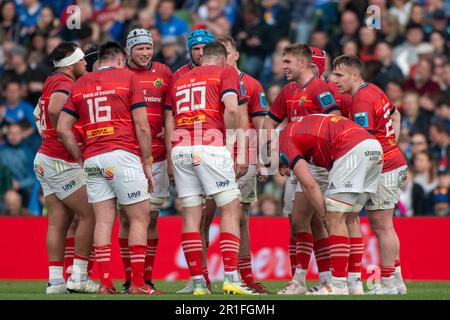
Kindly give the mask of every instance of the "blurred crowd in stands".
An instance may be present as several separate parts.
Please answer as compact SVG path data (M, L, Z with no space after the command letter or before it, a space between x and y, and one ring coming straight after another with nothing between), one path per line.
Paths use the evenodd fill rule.
M39 98L46 78L53 71L47 55L62 41L75 41L85 50L93 44L113 39L123 44L128 31L137 26L148 29L152 33L155 50L153 59L166 64L174 71L189 61L186 45L186 35L193 28L207 28L217 36L231 35L235 38L241 53L240 68L261 81L270 105L286 83L282 63L282 48L293 42L302 42L324 49L328 56L327 76L330 71L330 61L340 54L357 54L365 65L365 79L382 87L402 115L402 131L398 144L410 164L408 182L402 193L395 215L407 217L421 215L450 216L450 174L449 170L450 144L450 68L449 52L450 28L448 23L450 15L450 0L260 0L57 0L0 0L0 214L13 216L34 215L45 215L41 192L33 171L33 158L41 143L33 117L33 110ZM285 178L275 174L267 183L258 185L259 201L252 206L251 214L261 216L280 216ZM366 10L369 5L377 5L381 13L381 29L370 29L366 23ZM161 215L177 214L179 207L177 199L171 196Z

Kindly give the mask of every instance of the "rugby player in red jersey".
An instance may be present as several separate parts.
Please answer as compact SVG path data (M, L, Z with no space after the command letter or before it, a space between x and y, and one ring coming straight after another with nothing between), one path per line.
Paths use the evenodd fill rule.
M351 104L352 98L350 94L341 94L338 89L337 85L332 81L332 74L329 75L329 79L325 79L324 75L326 63L326 54L324 50L314 47L310 47L312 55L312 66L313 74L326 82L328 86L331 90L335 99L336 103L339 107L342 116L349 118L349 109Z
M326 83L314 75L311 67L312 57L310 48L304 44L294 44L285 48L283 56L284 69L288 80L292 81L285 86L275 100L263 126L270 132L286 118L288 122L294 121L298 118L309 114L326 113L339 113L339 109L331 92ZM306 294L306 275L314 245L317 254L321 253L327 256L327 234L322 222L314 215L313 208L299 186L295 176L291 175L286 184L284 202L284 213L289 215L291 227L290 249L296 247L295 254L290 250L292 271L293 276L287 287L277 292L281 294ZM319 281L325 283L330 281L329 260L319 259L320 265ZM311 165L311 169L323 190L326 186L327 180L327 172L322 168ZM289 169L283 169L279 171L284 175L289 175Z
M242 213L239 202L239 191L236 180L247 172L248 164L238 162L235 171L232 157L226 146L225 135L225 128L238 128L242 122L238 119L240 114L238 94L239 88L239 78L235 70L225 67L227 54L224 46L217 42L206 44L203 50L202 66L197 67L180 78L172 85L171 98L173 105L173 113L166 113L166 123L174 122L174 130L166 131L171 138L167 146L172 156L176 188L183 211L183 223L182 244L186 259L192 278L194 295L211 294L202 272L202 251L201 228L203 195L212 196L221 214L221 226L220 243L225 272L223 287L224 293L243 294L258 294L242 282L238 273L238 260L240 243L239 234L239 226Z
M87 178L88 201L93 204L95 215L94 239L96 258L100 269L101 281L99 292L103 294L112 294L116 292L110 276L111 239L116 209L116 201L124 207L130 223L129 246L132 267L130 294L152 294L154 290L144 282L144 265L147 246L147 230L150 219L149 191L153 191L151 136L147 116L147 112L142 89L137 76L128 70L124 70L126 59L126 53L117 43L107 42L100 47L98 66L97 70L80 78L75 84L59 118L57 131L67 149L77 162L82 162ZM81 125L84 148L81 152L72 130L77 119ZM142 165L140 156L142 156L144 162Z
M359 213L366 202L370 193L376 192L383 163L383 154L381 145L375 138L350 120L341 116L315 114L302 117L298 120L291 123L283 130L280 136L280 161L289 166L300 182L304 194L311 204L319 217L323 218L328 231L331 262L332 278L330 283L324 283L317 291L305 293L315 295L345 295L349 294L347 282L348 264L350 249L349 233L346 223L345 216L351 213ZM311 172L307 163L312 163L328 171L328 183L323 197L319 184Z
M173 83L182 76L190 71L194 68L201 65L203 54L203 48L205 45L214 41L214 37L212 33L204 29L195 29L190 32L188 36L188 49L192 61L180 68L173 74L172 83ZM211 283L208 274L206 255L209 244L209 226L214 216L216 205L213 198L206 197L204 213L201 228L203 250L202 261L202 271L209 288L211 290ZM239 90L238 95L240 103L241 120L247 117L246 112L247 106L244 98ZM187 294L193 292L193 286L192 281L188 281L184 288L176 292L180 294ZM171 162L170 156L167 156L169 177L173 180L173 175L172 170L173 166ZM166 104L170 114L171 110L170 92L169 90L169 95L166 99ZM171 123L166 123L166 128L170 128ZM232 68L227 63L226 67ZM244 88L243 84L240 88Z
M384 163L378 191L370 195L365 207L367 211L370 224L378 240L381 259L381 285L368 292L370 294L391 294L406 293L406 288L402 279L399 264L399 240L393 225L393 213L400 194L400 189L407 179L407 167L405 159L398 147L396 141L399 135L400 127L400 115L382 90L374 84L365 82L362 77L363 65L357 56L344 55L336 58L333 64L333 74L340 93L350 93L353 98L350 110L350 116L354 121L376 137L383 147L384 157Z
M237 68L237 63L239 56L234 39L230 37L224 37L216 40L224 45L227 51L227 64L235 69L238 73L241 80L240 87L241 95L247 97L247 101L249 121L249 168L247 174L242 177L238 180L238 186L241 193L240 199L243 216L240 226L239 272L242 279L249 287L260 293L270 293L261 283L254 281L252 270L249 235L249 208L251 203L257 200L257 139L259 130L263 127L265 115L267 115L268 109L264 91L260 83L255 79ZM215 202L205 206L204 217L204 232L208 232L216 209ZM236 143L234 154L235 161L239 155ZM206 240L208 235L204 235ZM206 256L206 250L203 254Z
M55 67L54 71L46 80L39 102L40 115L38 115L42 140L41 146L34 160L34 168L36 176L42 187L44 197L48 212L47 248L49 264L49 282L46 293L65 293L67 288L79 292L95 293L99 287L88 276L87 267L92 248L95 216L92 207L88 202L84 174L79 164L68 152L61 141L57 138L56 127L59 116L76 80L86 72L84 54L74 43L65 42L57 46L49 56ZM63 277L63 262L67 232L75 214L79 223L75 231L75 245L72 249L74 267L72 275L66 284Z
M350 252L348 270L348 282L349 294L363 294L364 292L361 277L362 258L364 251L364 246L362 238L358 215L346 214L346 220L350 238ZM312 65L316 75L325 81L331 90L342 115L350 119L350 109L352 101L351 95L347 93L343 94L339 92L337 85L330 80L325 80L323 76L326 63L326 55L324 51L318 48L311 47L312 57ZM319 274L325 270L322 270L328 264L329 266L329 250L316 251L316 242L315 245L315 250L316 260L318 263ZM308 289L313 292L319 290L320 282L318 286Z
M181 67L173 73L172 82L173 83L181 77L196 67L201 65L201 59L203 55L203 48L205 45L214 41L214 35L206 29L195 29L190 32L187 39L188 41L188 51L191 58L191 62ZM210 288L210 280L208 275L208 271L206 263L206 254L208 243L208 235L209 229L206 229L204 222L205 219L202 219L202 241L204 254L202 260L202 266L203 274L208 285ZM180 294L188 294L193 292L193 286L192 281L188 281L184 287L176 292ZM168 164L168 170L170 179L173 179L173 166L171 162L171 157L169 154L167 158ZM213 201L206 201L206 207L216 208ZM166 101L167 107L170 113L171 111L171 106L169 106L170 94L170 89ZM171 126L170 123L165 125ZM171 139L167 135L166 138Z
M157 222L159 214L159 209L169 195L169 179L167 173L167 167L165 141L163 135L163 122L164 104L166 93L170 87L172 72L167 66L158 62L151 61L153 54L153 40L150 32L144 29L135 29L130 31L127 37L126 48L128 56L126 67L138 76L140 82L144 90L144 96L147 107L147 114L152 136L152 153L154 160L152 167L153 176L155 183L155 187L153 191L150 195L151 209L150 214L151 217L147 237L147 249L145 261L144 281L154 289L156 293L162 293L162 291L156 290L152 281L152 274L157 248L158 241ZM128 247L129 225L127 217L124 211L120 210L120 220L119 243L121 250L122 259L126 277L126 282L124 283L122 293L126 293L128 291L131 281L130 255Z

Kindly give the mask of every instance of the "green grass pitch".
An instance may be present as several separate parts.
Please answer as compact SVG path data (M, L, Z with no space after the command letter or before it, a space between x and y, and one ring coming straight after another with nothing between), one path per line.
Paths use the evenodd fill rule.
M342 300L417 300L450 300L450 282L406 282L408 289L408 294L395 296L349 296L339 297L335 296L329 297L293 296L266 295L262 296L237 296L223 295L221 289L221 283L217 282L213 283L213 294L210 296L179 295L174 293L183 287L186 282L182 281L169 282L159 281L155 281L156 287L169 293L165 295L155 296L133 296L120 294L112 296L108 295L74 294L52 295L45 295L46 282L42 281L0 281L0 300L26 300L30 299L37 300L139 300L143 299L156 300L245 300L319 300L323 299ZM275 292L284 287L288 283L285 281L267 281L263 282L269 290ZM121 282L115 283L117 289L121 289ZM310 282L307 286L312 286L316 283Z

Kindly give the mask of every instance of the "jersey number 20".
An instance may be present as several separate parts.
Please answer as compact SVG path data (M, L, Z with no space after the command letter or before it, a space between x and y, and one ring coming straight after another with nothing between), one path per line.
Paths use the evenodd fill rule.
M206 89L205 85L200 87L195 87L188 89L177 91L175 95L177 98L181 96L181 99L177 100L176 105L177 110L177 114L185 112L193 111L201 109L205 109L206 103ZM200 98L199 103L195 103L196 92ZM182 106L185 102L189 105Z

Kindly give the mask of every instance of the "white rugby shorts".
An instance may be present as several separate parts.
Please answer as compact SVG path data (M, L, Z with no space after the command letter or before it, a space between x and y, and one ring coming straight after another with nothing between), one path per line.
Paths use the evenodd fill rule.
M149 199L151 195L147 192L148 186L148 182L144 173L142 164L140 158L136 155L124 150L119 149L89 158L84 162L84 171L87 177L87 185L88 199L89 203L96 203L110 199L117 198L119 205L128 205L140 202Z
M69 196L86 184L86 178L79 164L77 163L72 163L59 159L47 156L38 152L35 157L34 162L34 171L36 176L42 187L44 197L55 194L58 199L62 200Z
M220 192L228 190L237 189L238 187L235 177L233 160L230 153L225 146L221 147L217 146L175 146L172 150L172 156L174 176L177 194L180 198L197 195L213 195Z

